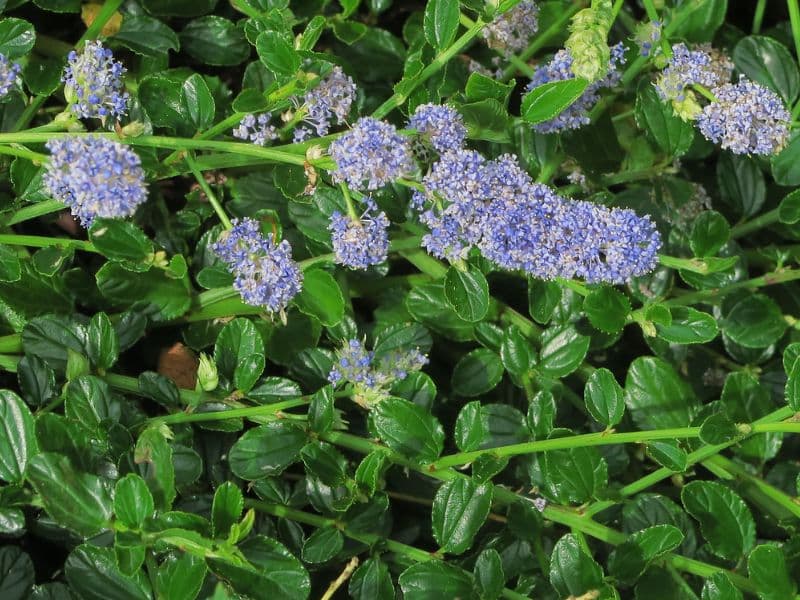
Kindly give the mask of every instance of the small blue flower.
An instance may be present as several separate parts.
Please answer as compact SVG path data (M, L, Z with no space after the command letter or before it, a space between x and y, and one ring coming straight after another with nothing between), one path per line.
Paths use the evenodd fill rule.
M693 84L698 84L710 88L720 85L729 79L730 73L726 79L720 68L719 58L725 55L717 54L719 60L715 61L707 48L691 50L684 44L680 43L672 46L672 56L667 67L663 71L655 83L656 90L663 100L673 100L681 102L685 99L685 89Z
M338 166L333 174L333 180L338 183L345 182L352 188L363 190L376 190L398 178L408 175L414 168L413 157L408 139L398 133L394 125L369 117L363 117L356 122L352 129L330 144L329 153Z
M388 233L389 221L384 212L380 212L373 216L368 210L358 221L337 211L332 214L329 227L332 237L333 247L337 263L355 269L366 269L370 266L379 264L386 261L389 247Z
M512 9L500 15L483 29L483 35L489 47L502 52L507 56L520 52L526 48L530 39L538 30L538 24L539 8L536 3L529 0L523 0Z
M237 127L233 129L232 133L234 137L248 141L248 140L259 146L265 146L268 142L278 138L278 133L276 127L270 124L271 115L268 113L263 113L257 116L250 114L244 116Z
M147 200L145 177L139 157L125 145L109 139L92 136L62 137L49 140L46 144L52 155L45 172L44 182L53 197L67 205L84 226L89 226L95 218L119 218L132 215L138 206Z
M284 240L276 244L271 233L265 239L256 221L249 218L234 219L232 229L223 233L219 240L211 246L212 251L227 263L234 275L234 287L240 294L245 303L263 308L270 313L282 313L291 301L301 290L303 275L297 263L292 260L289 241Z
M345 123L356 95L357 88L352 78L344 73L340 66L334 66L330 72L322 78L321 82L306 93L303 100L303 104L307 112L304 120L312 125L317 136L325 136L329 131L331 126L334 122L340 124ZM301 141L310 137L311 131L301 127L295 135L295 141Z
M88 41L80 52L70 51L62 80L65 84L65 95L73 111L81 118L99 118L104 119L110 116L119 117L126 113L129 94L123 91L122 75L126 71L121 62L113 60L113 53L98 41Z
M707 105L697 117L698 128L705 137L736 154L751 154L768 155L777 153L784 147L788 139L791 116L780 97L770 89L742 78L739 83L723 85L712 90L718 100Z
M5 97L16 83L18 77L21 71L21 66L16 63L11 63L5 55L0 54L0 98Z
M604 88L612 87L620 81L621 75L618 67L625 63L624 54L625 48L621 43L611 47L611 57L609 61L608 72L605 77L589 85L581 96L571 105L553 119L534 125L534 131L545 134L583 127L590 122L588 112L600 99L599 91ZM549 63L536 69L527 89L529 91L548 82L574 79L575 75L572 71L572 58L568 51L562 49L557 52Z
M439 154L451 150L457 150L462 148L467 135L467 131L460 113L453 108L445 105L424 104L417 107L414 113L408 122L408 128L416 130L423 139L428 141Z

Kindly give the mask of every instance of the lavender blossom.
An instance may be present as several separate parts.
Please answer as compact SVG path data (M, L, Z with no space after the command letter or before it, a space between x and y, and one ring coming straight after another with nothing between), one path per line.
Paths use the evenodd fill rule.
M356 94L356 86L352 78L344 73L340 66L334 66L330 72L323 78L320 83L305 94L303 103L307 112L304 120L312 125L317 136L324 136L329 132L331 125L335 122L339 124L345 123ZM310 135L310 131L306 128L301 128L297 131L302 130L299 136L306 140Z
M722 73L715 64L710 53L704 49L690 50L683 42L672 46L672 56L667 67L663 70L655 84L656 89L660 97L664 100L673 100L682 103L686 98L684 89L696 83L711 88L724 82L721 78Z
M239 139L250 141L259 146L265 146L268 142L278 138L278 132L276 127L270 124L271 115L268 113L263 113L257 116L250 114L244 116L237 127L232 130L233 136Z
M366 269L370 266L382 263L387 259L389 243L388 236L389 221L384 212L380 212L373 216L368 211L358 220L338 212L333 213L329 227L332 237L333 247L337 263L355 269Z
M707 105L697 117L698 128L705 137L736 154L751 154L768 155L777 153L784 147L788 139L791 116L778 95L767 88L742 78L737 84L726 84L712 90L718 100Z
M330 144L329 153L338 166L333 174L333 180L338 183L345 182L354 189L375 190L394 180L410 173L414 168L412 152L408 139L398 133L394 125L369 117L363 117L356 122L352 129Z
M614 87L620 80L621 76L618 67L624 63L624 47L621 43L611 48L611 55L606 76L588 86L582 95L571 105L553 119L534 125L535 131L546 134L583 127L590 122L588 112L600 99L599 91L604 88ZM572 71L572 58L567 50L560 50L554 56L550 62L543 66L537 68L527 88L528 91L549 82L574 79L575 75Z
M235 277L233 287L239 292L244 302L253 306L263 307L267 311L273 313L282 313L291 301L301 290L303 276L298 264L291 259L291 246L285 239L276 245L271 234L264 238L256 221L249 218L234 219L232 229L223 233L219 240L210 247L227 264Z
M488 46L503 53L507 56L520 52L526 48L530 39L538 30L538 22L539 8L533 1L523 0L512 9L500 15L483 29L483 35Z
M65 95L74 113L80 118L99 118L104 119L110 116L119 117L126 113L129 94L123 91L122 75L127 71L120 62L113 59L113 53L98 41L88 41L80 52L70 51L62 80L65 84Z
M45 144L52 154L45 171L44 182L51 196L69 206L73 215L85 226L89 226L95 218L119 218L132 215L138 206L147 200L145 177L139 157L124 144L104 138L91 136L53 138Z
M0 98L6 97L15 84L21 71L21 66L17 63L11 63L5 55L0 54Z
M445 105L425 104L418 106L408 122L408 128L416 130L423 139L429 142L437 152L442 153L447 151L460 149L463 145L467 135L467 131L460 113L453 108Z

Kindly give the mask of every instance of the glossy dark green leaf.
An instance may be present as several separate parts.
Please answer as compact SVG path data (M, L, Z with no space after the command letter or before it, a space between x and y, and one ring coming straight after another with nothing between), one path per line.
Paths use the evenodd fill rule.
M772 157L771 162L771 169L773 177L778 184L786 186L795 186L800 185L800 133L796 132L790 136L788 144L777 154Z
M653 85L644 82L639 88L636 99L635 108L635 116L638 126L649 134L661 150L669 157L677 157L686 153L691 145L694 138L694 128L690 122L686 122L674 113L671 103L662 101Z
M395 592L390 573L386 564L376 557L371 557L362 563L353 574L349 583L348 590L353 600L394 600Z
M527 425L535 439L546 439L552 431L556 413L556 403L553 394L548 391L540 391L534 397L529 406L526 418Z
M717 164L717 177L720 193L724 201L734 209L738 215L749 217L758 213L764 204L766 197L766 186L764 177L757 163L749 157L727 153L722 153Z
M648 455L660 465L675 472L681 472L685 471L688 465L688 458L686 453L675 440L654 440L647 443L646 447Z
M556 282L533 279L529 279L528 284L528 303L529 313L534 320L541 324L545 324L549 322L557 305L561 301L562 295L562 289Z
M795 597L797 585L790 576L784 553L778 546L770 544L762 544L753 549L748 558L748 566L749 578L755 585L758 591L758 595L761 600L778 600Z
M492 503L493 487L491 483L477 484L469 479L458 478L443 483L435 495L432 510L432 520L433 534L442 551L453 554L461 554L470 548L475 536L487 518Z
M681 490L681 499L688 513L700 523L701 530L710 550L716 555L724 559L734 561L738 560L751 550L755 543L755 524L749 509L739 495L722 484L710 481L692 481Z
M217 16L205 16L190 21L180 33L181 49L198 61L205 64L217 66L234 66L243 62L250 56L250 47L244 35L243 29L237 24L227 19Z
M455 312L464 320L470 322L479 322L486 316L489 306L489 293L488 284L484 276L478 269L474 268L464 270L451 266L446 275L444 289L446 299Z
M800 91L800 73L796 62L786 47L773 38L759 35L752 35L741 39L734 48L732 57L737 70L745 75L751 80L767 87L778 93L789 106L795 101Z
M574 534L567 534L560 538L554 547L551 555L549 576L550 582L561 597L565 598L569 596L578 597L590 591L601 588L603 574L600 565L588 554L583 550L578 540Z
M204 580L207 569L203 559L188 553L184 553L179 555L171 554L167 556L159 566L156 576L156 588L158 592L158 597L167 600L194 600L198 595Z
M670 321L669 325L656 324L658 337L668 342L676 344L692 344L705 343L712 340L718 335L719 331L716 320L712 315L690 307L683 307L679 306L670 308Z
M575 102L584 92L589 82L583 79L574 78L561 81L552 81L536 87L529 92L523 97L520 112L523 119L532 124L540 123L552 119L557 116Z
M483 442L488 432L485 430L481 416L481 405L479 401L473 401L465 404L460 410L455 424L454 437L457 447L462 451L472 451L477 449Z
M325 386L316 392L312 397L309 405L308 420L310 428L319 435L325 434L334 426L335 414L333 391L332 386Z
M473 324L466 322L460 318L446 300L444 293L444 286L439 282L415 286L409 293L406 302L406 307L409 313L413 318L432 330L440 333L454 340L461 341L472 339L473 335Z
M154 502L153 497L144 480L136 474L128 474L116 483L114 497L114 513L117 520L130 529L141 529L146 519L154 513Z
M134 460L139 466L139 472L147 484L153 496L156 508L160 511L169 510L176 495L175 482L175 471L172 458L173 452L162 430L154 428L148 428L141 433L136 443L134 455Z
M155 268L143 273L135 273L127 270L118 263L108 262L95 274L99 291L112 303L121 307L137 306L154 321L170 320L178 317L187 311L191 303L188 281L172 277L164 270Z
M439 456L442 450L445 435L442 427L436 418L427 411L412 403L398 398L388 398L378 403L372 414L373 423L376 431L384 443L390 448L420 462L432 462Z
M728 576L723 572L717 572L710 576L704 583L701 594L701 600L743 600L742 592L733 584Z
M692 389L677 373L671 365L658 358L645 356L635 359L628 370L625 386L625 398L626 404L635 423L643 429L654 428L685 427L689 425L695 412L697 401Z
M5 245L0 245L0 281L11 283L21 280L21 270L19 257L16 251L10 247Z
M347 475L346 471L347 461L344 457L335 447L327 443L316 440L308 443L301 449L301 457L306 468L307 473L317 478L326 485L334 487L344 483Z
M583 308L589 320L594 327L607 333L615 333L622 330L631 311L631 306L629 298L611 286L604 286L591 291L584 299Z
M522 333L519 328L514 325L509 325L503 333L503 339L500 348L500 353L502 364L509 373L522 379L530 370L535 352L531 344Z
M38 446L34 431L34 422L30 411L21 398L11 391L7 390L0 390L0 421L2 425L0 429L0 479L10 483L21 483L25 475L27 466L38 451Z
M204 79L198 74L192 74L184 83L182 87L182 94L184 103L192 124L199 130L207 129L214 121L215 109L215 101Z
M583 361L589 348L590 338L579 333L573 326L566 325L547 329L542 338L539 363L537 367L545 375L552 378L561 378L575 371Z
M472 575L441 561L429 561L413 565L404 571L399 577L398 581L405 600L441 600L445 598L470 598L473 586Z
M734 422L723 412L718 412L708 417L703 423L701 427L699 437L704 443L713 445L729 443L733 441L739 436L739 432Z
M9 59L14 59L25 55L33 48L36 38L34 27L28 22L24 20L16 18L4 18L0 20L0 52Z
M490 350L483 348L472 351L462 357L454 367L451 380L454 391L461 396L472 397L481 395L491 390L501 381L504 369L500 356Z
M148 57L155 57L162 56L170 50L177 51L181 47L176 33L160 20L144 15L126 15L122 22L120 29L114 36L113 40L137 54Z
M335 279L326 271L319 269L312 269L304 273L302 292L295 297L294 302L300 311L316 318L325 326L333 326L340 322L344 315L344 300L341 289Z
M275 31L266 31L258 35L256 43L256 49L264 66L277 77L291 75L295 73L300 65L300 57L289 42L281 35Z
M127 576L119 568L113 549L99 547L85 544L76 548L68 557L65 564L65 572L66 578L72 590L78 593L80 597L89 600L149 600L151 596L150 584L146 576L141 572L133 576Z
M745 296L731 306L720 322L721 329L736 343L747 348L763 348L778 341L783 335L787 327L780 307L770 298L763 294L757 293Z
M500 597L504 589L505 577L502 564L502 559L499 553L494 548L487 548L481 552L476 561L473 573L477 590L482 600L494 600Z
M234 474L246 480L256 480L265 477L279 474L287 467L299 459L300 451L307 441L307 435L301 430L287 422L272 422L247 431L238 439L231 449L229 455L229 465Z
M795 411L800 411L800 360L795 359L795 362L787 372L787 381L784 390L784 396L788 405Z
M728 241L730 234L730 227L726 219L719 213L715 211L704 211L693 222L689 241L693 252L698 257L714 256Z
M684 535L677 527L670 525L657 525L634 533L622 544L617 547L611 554L608 567L610 574L622 582L630 584L637 579L647 568L654 561L677 548L684 539Z
M244 502L241 490L233 483L229 481L222 484L215 490L212 507L212 529L215 537L220 538L225 538L234 524L239 521L244 507Z
M303 546L302 553L302 559L307 563L315 564L320 563L324 563L335 557L342 549L344 542L344 537L340 531L334 527L320 528L307 538Z
M625 406L622 387L618 383L612 373L604 368L593 371L587 382L584 391L584 401L589 412L596 421L608 428L613 427L620 422L624 413Z
M458 0L431 0L427 3L424 15L424 29L425 37L429 44L438 50L442 50L451 44L458 32L460 11Z
M595 448L587 447L576 447L567 449L548 451L543 454L542 471L548 493L563 503L572 502L580 504L598 496L601 491L605 489L608 483L608 467L606 462Z
M106 314L101 312L94 314L87 329L87 353L89 358L96 368L106 370L110 368L116 363L119 353L119 343L117 334L110 320Z
M684 17L675 33L692 42L696 43L705 42L711 42L717 30L723 23L728 6L727 0L702 0L687 7L688 14Z
M249 392L254 386L264 370L265 364L265 349L263 339L251 320L244 318L236 318L225 326L218 336L214 351L214 359L220 375L224 377L238 389L245 393Z
M16 546L5 546L0 549L0 598L12 600L24 600L28 599L35 581L34 565L29 555Z

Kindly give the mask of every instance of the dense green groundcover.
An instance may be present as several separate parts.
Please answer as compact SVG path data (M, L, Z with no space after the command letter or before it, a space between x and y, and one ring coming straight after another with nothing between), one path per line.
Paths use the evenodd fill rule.
M578 79L526 92L529 77L567 42L571 18L590 2L540 1L537 32L512 53L488 44L481 30L519 0L112 0L82 7L79 0L1 0L0 52L22 69L0 107L0 599L328 598L438 600L477 598L792 599L800 582L800 273L800 135L791 135L779 154L754 156L721 150L659 98L652 83L674 44L711 43L731 56L736 72L774 91L796 119L800 111L799 2L702 0L595 1L582 25L592 31L573 50L589 67L617 41L628 47L621 79L605 89L582 129L542 134L533 127L566 111L587 85ZM360 272L334 263L328 223L333 211L353 207L349 190L333 182L327 146L361 116L373 115L402 127L418 105L430 102L454 106L466 124L469 146L489 158L512 152L532 177L566 196L652 215L664 242L656 271L621 285L538 279L498 269L476 251L451 265L420 248L421 225L407 204L426 167L372 195L391 221L389 261ZM147 174L148 198L130 219L98 219L83 229L43 183L49 140L81 136L98 131L136 151ZM211 248L230 218L254 217L266 232L288 241L304 275L303 289L282 313L244 304ZM72 118L60 77L69 51L97 38L124 64L129 111L119 119ZM338 351L354 338L388 361L419 350L430 362L368 399L350 384L327 384ZM292 130L302 118L304 95L334 63L354 80L358 93L346 121L323 137L292 144ZM246 114L272 112L279 139L262 147L233 138L232 130ZM662 41L644 57L635 41L652 21L662 22ZM714 95L697 85L698 101Z

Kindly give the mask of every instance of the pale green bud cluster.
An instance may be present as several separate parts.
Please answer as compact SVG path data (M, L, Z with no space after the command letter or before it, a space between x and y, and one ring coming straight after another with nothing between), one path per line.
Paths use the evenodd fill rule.
M610 49L607 42L607 37L613 21L611 0L593 0L590 8L583 9L574 15L570 24L570 35L565 44L573 60L571 68L576 77L583 78L591 82L597 81L606 75L610 57Z

